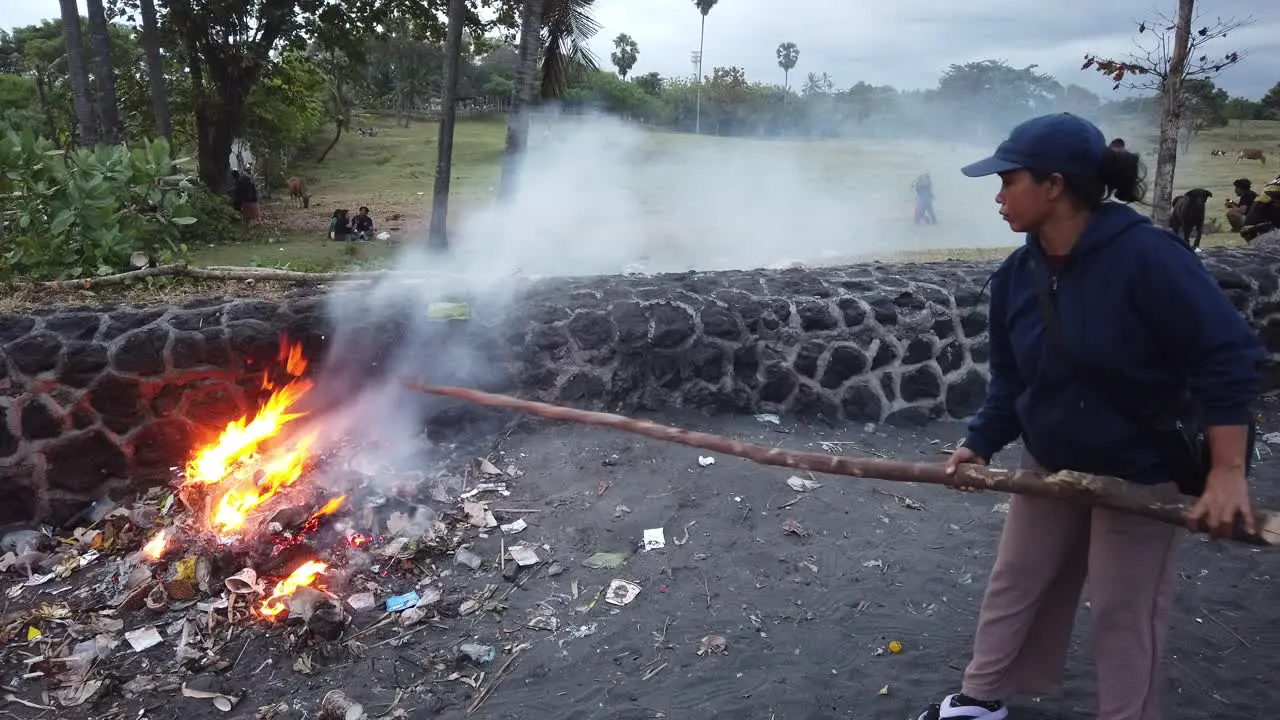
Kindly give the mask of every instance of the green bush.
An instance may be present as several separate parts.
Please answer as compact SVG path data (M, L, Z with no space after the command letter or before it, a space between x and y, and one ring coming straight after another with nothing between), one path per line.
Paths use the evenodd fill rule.
M188 191L187 201L191 209L191 215L197 219L196 223L187 226L181 230L181 244L187 247L192 247L222 244L240 237L242 232L240 215L231 205L227 195L209 192L201 185L196 185Z
M187 250L181 238L200 220L191 200L201 194L192 179L174 172L178 164L164 139L133 147L107 145L68 152L58 150L49 142L30 133L10 132L0 138L0 278L65 279L111 274L126 269L130 256L139 251L164 260Z

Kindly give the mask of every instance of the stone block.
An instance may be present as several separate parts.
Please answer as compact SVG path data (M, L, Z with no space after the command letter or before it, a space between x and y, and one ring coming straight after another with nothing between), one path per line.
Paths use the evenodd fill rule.
M15 370L24 375L30 377L54 370L57 366L63 347L63 342L55 333L41 331L29 334L7 346L6 352Z
M280 335L300 343L319 380L316 403L336 403L371 382L406 369L439 379L586 407L626 411L682 406L732 412L776 411L828 422L886 422L913 427L943 417L968 418L985 399L989 350L986 282L997 264L957 261L925 265L874 264L833 268L682 273L540 280L515 289L514 312L476 298L471 321L428 325L417 321L422 308L404 301L378 315L361 295L328 298L307 290L276 300L211 297L186 301L180 307L43 307L24 314L0 314L0 505L53 516L123 478L159 477L261 401L263 373L278 373ZM1271 356L1263 370L1267 389L1280 387L1280 262L1254 250L1210 250L1203 256L1220 287L1255 328Z
M107 478L124 476L128 468L127 458L122 448L102 430L91 429L68 434L43 446L41 450L47 464L45 475L50 487L74 493L90 493Z

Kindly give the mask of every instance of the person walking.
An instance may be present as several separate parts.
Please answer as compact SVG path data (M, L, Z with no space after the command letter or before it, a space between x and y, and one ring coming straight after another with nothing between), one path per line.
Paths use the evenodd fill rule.
M919 224L923 222L927 224L937 224L937 219L933 209L934 197L930 174L926 172L916 178L912 186L915 197L914 223Z
M1012 231L1026 233L1026 242L1003 262L990 280L990 380L984 405L971 422L964 443L946 462L949 474L966 464L983 465L1020 436L1025 448L1020 467L1040 473L1067 470L1118 477L1165 496L1199 495L1187 516L1187 525L1225 536L1238 521L1250 532L1254 525L1246 479L1263 351L1260 342L1192 251L1128 206L1144 194L1144 169L1137 155L1110 148L1097 126L1068 113L1033 118L1017 126L991 157L962 168L967 177L999 176L998 210ZM1002 720L1010 715L1005 702L1014 695L1050 693L1060 682L1083 584L1088 579L1099 720L1159 720L1158 696L1179 529L1145 518L1060 500L1014 495L979 614L972 655L958 691L925 709L920 720ZM1174 424L1195 409L1207 446Z

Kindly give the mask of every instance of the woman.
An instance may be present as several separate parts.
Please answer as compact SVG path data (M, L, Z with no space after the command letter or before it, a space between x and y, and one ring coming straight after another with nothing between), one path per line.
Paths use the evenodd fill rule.
M1245 477L1251 407L1259 388L1260 343L1192 252L1126 205L1142 197L1142 168L1135 154L1110 149L1100 131L1087 121L1066 113L1035 118L1017 126L991 157L962 169L970 177L999 175L1002 187L996 196L1002 218L1027 240L993 274L990 289L990 381L985 404L970 425L964 444L948 460L948 473L963 464L982 464L1021 435L1025 446L1023 467L1040 471L1074 470L1118 477L1176 495L1153 431L1130 422L1120 408L1127 401L1156 417L1160 408L1172 408L1187 387L1200 402L1213 458L1205 486L1187 521L1223 535L1241 515L1247 529L1254 528ZM1049 499L1014 496L978 620L973 652L959 692L926 709L921 720L1001 720L1009 715L1003 701L1016 694L1050 692L1060 680L1083 582L1088 577L1100 720L1158 720L1158 679L1175 567L1173 558L1178 529L1135 516ZM1101 391L1095 381L1104 372L1118 381L1109 392Z
M347 209L335 209L331 217L329 232L329 239L333 241L344 242L349 240L351 231L348 213Z

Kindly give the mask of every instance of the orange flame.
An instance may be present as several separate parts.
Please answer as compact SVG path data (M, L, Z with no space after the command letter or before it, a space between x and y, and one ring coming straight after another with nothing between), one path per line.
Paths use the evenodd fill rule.
M295 570L286 578L277 583L270 596L261 602L258 610L261 615L268 618L274 618L286 609L284 600L296 592L299 587L311 586L319 575L323 574L327 569L327 564L313 560L304 563Z
M280 357L289 376L296 378L301 376L305 371L308 365L306 360L302 353L302 348L300 344L290 344L282 337Z
M159 560L163 555L167 547L167 530L162 530L157 533L146 543L142 549L142 553L153 560Z
M322 508L313 514L301 525L301 534L308 534L314 532L318 527L320 521L323 517L337 512L345 502L347 496L340 496L330 500Z
M287 424L306 415L293 407L312 387L311 382L300 378L307 365L300 346L282 338L279 362L293 379L277 390L266 373L262 387L274 390L253 419L243 418L229 423L217 441L198 451L186 467L186 483L218 487L206 522L212 529L225 536L241 529L251 513L299 478L309 457L314 435L303 436L286 447L259 452L264 442L279 435Z
M312 515L308 522L312 520L317 520L321 517L335 513L344 503L347 497L343 496L338 497L330 500L319 510Z

